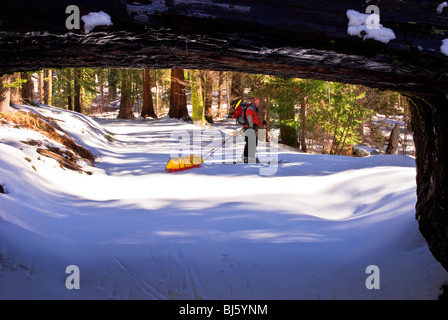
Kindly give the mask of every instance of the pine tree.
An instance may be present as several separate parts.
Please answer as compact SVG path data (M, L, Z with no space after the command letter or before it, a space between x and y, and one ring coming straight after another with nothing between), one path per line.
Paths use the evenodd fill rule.
M170 103L169 118L183 119L185 121L191 121L191 119L188 112L187 105L185 87L185 82L184 69L171 69L171 82L170 99Z
M120 108L118 118L123 119L134 119L135 117L133 110L132 87L132 70L128 69L121 70L121 91Z
M67 81L66 84L67 98L66 96L67 102L67 108L72 111L74 110L73 103L73 69L71 68L67 68L66 71L66 77Z
M82 113L81 94L81 84L82 70L78 68L75 68L74 71L74 98L74 111L80 113Z
M22 74L21 72L21 78L24 82L22 85L21 89L21 93L22 101L26 104L30 104L30 105L34 103L34 83L33 83L31 74L27 72L23 72Z
M10 103L11 105L15 104L19 104L22 102L21 95L21 87L22 83L21 78L19 73L13 73L10 77L11 86L10 89Z
M230 102L228 106L228 118L232 118L235 111L236 110L232 107L236 104L238 100L243 99L244 99L243 73L233 72L229 75L231 76L230 89Z
M10 83L10 75L6 74L0 77L0 113L4 113L9 111L10 103L10 87L8 86Z
M205 123L204 112L203 93L202 95L201 71L197 70L191 70L190 75L191 96L192 108L192 121L202 127Z
M265 85L262 91L264 95L270 97L274 112L278 114L279 118L278 124L280 129L280 138L282 143L297 148L298 146L297 122L295 118L295 106L299 99L300 86L298 80L292 78L276 77L269 77L266 81Z
M141 115L144 118L148 117L157 118L157 116L154 109L153 101L151 87L151 82L149 69L144 69L142 74L143 78L143 106L142 110Z
M222 109L223 103L223 93L224 81L224 77L225 73L223 71L219 71L218 74L218 104L217 108L218 112L217 116L219 119L223 118L223 107Z
M45 93L44 92L44 70L40 70L38 73L38 97L39 103L43 104L44 102Z
M300 145L301 149L303 152L307 152L307 145L306 141L307 133L307 96L304 96L301 101L300 118L301 131L300 140Z
M51 69L49 69L44 71L44 104L48 105L52 105L52 101L53 81L53 73Z
M266 127L265 125L266 134L265 141L270 143L270 111L269 109L270 105L269 98L269 94L266 90L266 81L270 78L265 75L260 75L254 74L252 75L247 75L244 77L246 84L246 86L250 88L250 94L254 97L258 97L260 100L260 104L258 108L259 110L259 117L260 121L266 121ZM259 138L263 140L263 137L259 137Z
M117 92L117 87L119 80L119 71L116 69L109 69L108 77L109 93L110 97L110 101L114 101L117 100L118 93Z
M204 116L205 120L209 123L213 123L213 113L212 109L213 97L214 71L207 71L203 74L204 76L203 84L204 90Z

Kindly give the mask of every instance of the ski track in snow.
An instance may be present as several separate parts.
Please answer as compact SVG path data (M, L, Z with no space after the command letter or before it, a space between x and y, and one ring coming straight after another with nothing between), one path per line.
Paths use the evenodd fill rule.
M304 154L279 146L279 159L285 159L273 176L260 175L260 165L253 164L218 165L229 149L234 160L240 156L244 145L236 141L218 150L215 156L198 168L174 174L163 172L169 156L178 145L172 131L201 135L212 130L221 138L238 127L224 122L206 130L172 119L123 121L119 120L95 120L79 114L49 107L23 107L60 120L60 126L82 144L100 156L90 176L59 168L51 159L39 157L34 148L19 141L43 138L36 133L0 126L0 181L9 192L0 196L0 299L146 299L159 300L184 299L436 299L441 285L448 280L445 271L431 255L415 221L415 162L413 158L401 156L375 156L359 158ZM376 263L381 269L382 290L366 290L365 267ZM81 290L65 289L65 267L71 264L79 265L81 272ZM207 151L215 145L205 138L201 143L201 149ZM113 143L105 139L107 135L114 137Z
M164 299L166 298L164 294L156 287L152 285L141 277L135 273L123 262L119 259L115 257L115 259L120 268L127 274L138 282L139 286L142 288L144 293L150 297L148 298L159 299Z

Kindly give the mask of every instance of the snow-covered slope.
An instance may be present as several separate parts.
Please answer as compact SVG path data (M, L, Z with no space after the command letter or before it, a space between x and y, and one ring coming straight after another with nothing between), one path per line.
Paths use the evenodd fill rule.
M284 160L272 175L262 175L259 164L218 164L216 158L209 158L201 167L178 173L164 173L165 164L178 145L176 137L186 133L202 135L213 131L167 118L156 120L95 120L79 114L50 107L23 107L55 119L61 128L98 157L94 168L80 162L92 175L61 168L56 161L36 153L36 147L20 141L48 139L35 132L6 125L0 125L0 181L7 193L0 195L0 299L321 299L437 299L442 285L448 283L448 275L430 253L414 219L416 198L415 163L412 157L380 155L362 158L305 154L278 147L278 157ZM370 274L365 271L371 264L379 268L379 289L368 289L365 284ZM80 289L67 289L66 282L73 275L65 269L72 264L79 268ZM239 156L243 146L236 140L234 147L217 150L217 158L235 149L234 157ZM214 132L230 132L238 127L228 124L215 125ZM213 145L204 140L203 151Z

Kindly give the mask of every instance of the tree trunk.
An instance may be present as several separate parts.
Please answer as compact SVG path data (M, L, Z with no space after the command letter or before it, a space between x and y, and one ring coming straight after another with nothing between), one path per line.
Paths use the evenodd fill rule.
M395 155L398 154L399 148L399 140L400 128L397 122L391 132L388 146L386 150L386 154L391 154Z
M40 70L38 76L38 97L39 103L44 104L44 96L45 98L44 89L44 70Z
M230 72L226 72L225 78L226 96L227 114L230 115L231 103L231 86L232 80L230 76ZM233 116L233 111L232 114Z
M143 106L142 110L141 115L144 118L150 117L155 118L157 118L157 116L154 109L151 87L150 70L148 69L144 69L143 72Z
M2 113L9 112L10 102L10 89L11 88L4 86L9 84L10 82L10 75L6 74L0 77L0 113Z
M223 107L222 109L223 101L223 81L224 73L223 71L219 71L218 76L218 109L217 107L218 112L217 116L219 119L223 118Z
M102 68L97 74L99 84L100 88L100 110L102 110L104 105L104 71ZM101 112L102 114L102 111Z
M53 70L49 69L45 72L46 77L44 79L44 104L49 105L53 104L52 103L52 71Z
M122 69L121 86L121 93L120 108L119 113L117 118L122 119L134 119L135 117L133 110L132 87L132 79L131 70L127 69L123 70Z
M213 123L213 112L212 108L213 96L213 88L214 76L214 72L210 71L206 71L204 75L204 98L205 96L204 103L204 114L205 120L209 123Z
M81 96L81 83L80 83L82 75L82 69L76 68L74 70L74 111L77 112L82 113Z
M447 212L448 204L448 177L446 167L448 160L448 155L446 151L448 147L448 128L447 124L448 116L448 110L446 106L446 94L435 97L419 97L413 96L409 99L412 116L412 125L416 149L417 189L416 220L418 221L419 229L426 240L430 250L434 256L448 272L448 216Z
M191 119L188 112L186 99L185 84L184 73L184 69L171 69L171 87L170 104L169 117L171 118L182 119L186 121L190 121Z
M154 105L156 115L158 114L160 110L159 101L159 85L157 77L157 72L158 71L154 72L154 77L153 82L155 85L155 107Z
M26 80L26 82L22 84L21 92L22 102L26 104L30 104L30 105L34 103L34 84L32 80L32 76L30 74L26 73L21 73L21 79Z
M266 142L270 142L270 115L269 108L270 104L269 99L268 97L260 97L260 103L259 107L260 113L260 119L261 121L265 120L266 122Z
M192 115L193 124L194 123L202 127L205 121L204 116L204 104L202 90L201 71L197 70L192 70L190 78L191 88Z
M244 90L242 82L242 74L238 72L232 72L231 75L231 93L230 91L231 100L230 98L231 104L228 108L228 116L229 118L233 117L233 115L235 111L233 107L236 102L240 99L244 99Z
M307 151L306 137L307 135L307 98L305 95L302 100L301 108L300 112L301 124L301 136L300 138L301 150L306 153Z
M117 100L118 95L117 94L118 73L118 70L114 69L111 69L109 70L108 81L109 89L110 101L114 101Z
M14 86L10 88L10 103L11 105L15 104L19 104L22 102L21 99L21 90L19 85L18 85L18 83L20 79L20 75L19 73L15 73L10 76L10 82L12 83L16 83L17 85Z
M66 72L67 74L66 91L67 89L67 104L68 110L73 111L73 98L72 87L73 73L71 68L67 68Z

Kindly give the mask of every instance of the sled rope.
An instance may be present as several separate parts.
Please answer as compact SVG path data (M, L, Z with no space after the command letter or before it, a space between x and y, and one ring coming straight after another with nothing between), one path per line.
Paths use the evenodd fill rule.
M223 146L224 146L227 141L234 137L236 133L242 130L242 128L239 129L233 132L233 134L225 140L224 141L222 144L211 149L211 150L201 156L203 157L207 155L209 156L203 160L205 161L211 157L214 153L216 151L222 147Z

